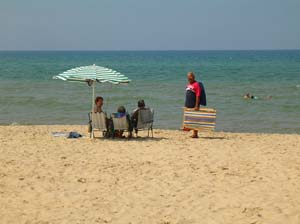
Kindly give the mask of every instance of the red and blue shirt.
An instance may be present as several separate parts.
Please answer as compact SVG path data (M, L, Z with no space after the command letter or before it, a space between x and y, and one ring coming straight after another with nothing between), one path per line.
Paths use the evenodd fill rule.
M200 97L198 98L200 99L201 93L201 88L198 82L195 81L194 83L188 83L186 87L186 94L185 107L189 108L193 108L200 105L196 105L196 97ZM200 100L199 99L199 101L200 104Z

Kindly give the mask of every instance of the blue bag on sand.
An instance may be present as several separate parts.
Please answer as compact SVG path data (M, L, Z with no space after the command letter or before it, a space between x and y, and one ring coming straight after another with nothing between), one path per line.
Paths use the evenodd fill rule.
M206 99L206 95L204 86L202 82L199 82L200 87L201 89L200 104L200 105L205 106L207 105Z
M82 137L82 135L76 132L70 132L68 138L77 138Z

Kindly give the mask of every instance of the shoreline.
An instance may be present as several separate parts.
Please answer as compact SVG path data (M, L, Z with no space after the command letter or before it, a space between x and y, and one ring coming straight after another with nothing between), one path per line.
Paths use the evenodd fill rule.
M87 124L0 124L0 128L3 127L56 127L64 129L66 129L66 127L76 127L80 129L85 128L87 128ZM206 134L214 134L212 133L219 134L223 133L226 134L248 134L267 135L300 135L300 133L290 133L270 132L245 132L217 130L216 131L208 132L207 131L199 132L201 135L201 133ZM155 128L155 125L153 131L168 131L173 132L171 131L178 132L176 131L186 133L185 131L184 131L180 128L176 129L164 128Z
M295 224L300 222L300 134L265 134L216 132L212 133L200 133L200 139L190 139L188 132L154 129L154 139L145 137L147 133L141 133L141 138L129 140L89 139L86 126L78 125L41 125L37 126L0 126L0 223L148 223L193 223L288 223ZM52 131L77 131L87 136L83 138L71 139L50 136Z

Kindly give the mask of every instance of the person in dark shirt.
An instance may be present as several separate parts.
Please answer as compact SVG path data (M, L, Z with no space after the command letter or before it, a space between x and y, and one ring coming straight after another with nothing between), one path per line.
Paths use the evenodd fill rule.
M201 89L199 82L196 81L195 76L193 72L189 72L187 75L188 83L186 87L186 92L185 107L194 109L195 110L199 110L200 105ZM198 132L197 130L193 130L193 135L190 137L194 138L198 138Z
M133 128L135 129L135 130L136 135L138 132L137 128L138 118L139 111L142 110L146 109L145 101L143 100L139 100L138 103L137 108L133 110L132 114L131 115L131 119Z

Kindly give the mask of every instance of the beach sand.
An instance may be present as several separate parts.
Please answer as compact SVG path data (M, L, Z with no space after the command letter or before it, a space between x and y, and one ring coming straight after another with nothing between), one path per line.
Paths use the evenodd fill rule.
M207 223L216 224L224 223L255 224L265 223L276 224L300 224L300 135L221 133L201 133L201 139L188 139L189 133L178 131L155 130L155 139L142 138L130 140L116 140L90 139L86 137L79 139L69 139L51 136L52 131L77 131L86 135L86 126L0 126L0 223L37 223L41 224L52 223L112 223L131 224L142 223L175 224Z

